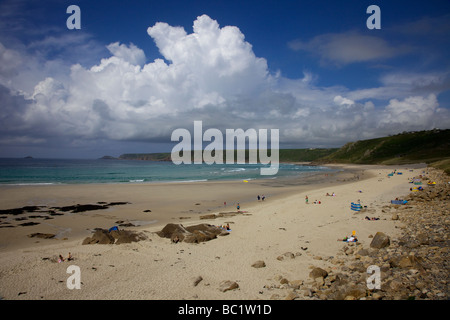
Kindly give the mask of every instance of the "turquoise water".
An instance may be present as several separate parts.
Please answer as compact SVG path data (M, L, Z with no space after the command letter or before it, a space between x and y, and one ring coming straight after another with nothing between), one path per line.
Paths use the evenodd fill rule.
M273 176L260 176L261 164L215 164L211 165L203 164L186 164L176 165L171 162L137 161L121 160L108 160L100 159L96 160L46 159L0 159L0 184L17 185L62 184L118 183L180 182L199 181L271 179L282 177L293 177L318 172L332 171L326 167L312 166L301 166L289 164L280 164L278 173Z

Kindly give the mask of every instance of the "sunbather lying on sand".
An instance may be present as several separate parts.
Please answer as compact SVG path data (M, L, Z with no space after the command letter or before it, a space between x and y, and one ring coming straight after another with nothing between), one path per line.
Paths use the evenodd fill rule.
M358 241L356 237L355 236L352 236L348 237L344 237L343 239L339 239L336 241L352 242L356 242Z

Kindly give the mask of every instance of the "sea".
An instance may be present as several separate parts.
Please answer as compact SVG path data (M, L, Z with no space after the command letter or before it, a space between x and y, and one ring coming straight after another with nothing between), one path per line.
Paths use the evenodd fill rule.
M46 185L71 184L134 183L192 182L234 180L276 179L286 177L305 177L317 173L334 171L326 167L280 163L278 173L272 176L260 176L260 168L264 165L258 164L184 164L176 165L170 161L117 160L113 159L49 159L27 158L0 158L0 185Z

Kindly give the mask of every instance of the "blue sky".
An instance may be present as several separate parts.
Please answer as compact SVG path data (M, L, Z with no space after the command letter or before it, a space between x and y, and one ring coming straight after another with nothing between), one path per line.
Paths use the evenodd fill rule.
M450 127L450 2L445 1L90 1L58 1L0 0L0 157L69 157L96 158L107 154L115 156L130 152L169 152L174 143L169 140L175 128L193 128L193 120L202 120L204 127L224 129L279 128L281 147L337 147L351 141L376 137L407 131ZM81 30L70 30L66 28L67 6L77 4L81 10ZM381 9L381 29L368 29L366 8L374 3Z

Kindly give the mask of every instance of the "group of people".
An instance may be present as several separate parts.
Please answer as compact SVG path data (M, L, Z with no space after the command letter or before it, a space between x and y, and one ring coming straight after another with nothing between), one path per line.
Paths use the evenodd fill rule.
M225 225L220 226L218 227L227 231L230 231L231 229L229 225L229 223L228 223Z
M59 263L63 262L67 260L68 261L72 261L73 259L73 257L69 251L68 256L65 260L64 258L60 253L59 256L58 263Z
M257 195L257 200L260 201L264 201L266 199L265 195ZM241 209L239 201L236 206L237 210L239 211ZM225 208L227 206L227 202L225 200L224 205Z
M236 207L239 212L240 209L240 205L238 202ZM225 208L227 205L226 200L224 203Z
M308 196L305 196L305 203L308 204L309 203L309 199ZM321 204L321 201L316 200L312 203L315 204Z
M309 203L309 199L307 195L305 197L305 203L307 204ZM335 196L337 195L333 192L332 194L326 193L326 196ZM312 203L315 204L321 204L321 201L316 200Z

